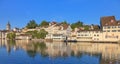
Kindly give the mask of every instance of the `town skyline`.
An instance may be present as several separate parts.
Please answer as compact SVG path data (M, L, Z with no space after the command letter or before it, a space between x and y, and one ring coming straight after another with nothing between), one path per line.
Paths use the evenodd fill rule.
M85 24L85 23L79 20L73 23L69 23L69 22L65 20L60 22L56 21L51 21L43 20L39 22L41 23L38 23L33 19L28 21L28 23L27 23L25 23L27 24L22 27L21 28L16 26L12 27L12 23L11 25L10 21L7 22L5 27L2 29L0 29L1 30L6 30L7 24L10 24L11 28L12 29L17 28L21 29L26 28L29 22L30 24L31 21L35 21L35 22L38 26L36 27L41 27L39 25L43 22L45 21L46 22L50 23L55 22L59 24L66 22L67 24L71 25L76 23L80 23L79 22L83 24L84 25L88 25L89 26L94 25L98 25L100 27L101 26L100 23L101 22L100 19L104 17L110 17L112 16L104 16L102 17L100 17L99 20L100 22L97 24L92 24L94 23L89 24ZM117 18L116 21L119 21L120 19L118 20ZM113 16L113 17L117 17L115 16Z
M118 21L120 17L119 12L120 14L120 7L119 0L101 0L95 1L97 0L90 0L92 1L84 0L63 0L59 1L51 0L39 0L33 1L25 0L27 1L22 0L18 1L14 0L8 1L10 0L1 0L0 3L0 29L5 29L7 23L9 20L12 25L12 28L16 27L21 28L25 26L29 21L30 20L34 19L37 23L41 23L39 22L43 20L51 21L55 21L60 22L65 20L69 22L67 23L73 23L79 20L85 23L86 24L99 24L100 20L99 21L100 17L105 16L115 16Z

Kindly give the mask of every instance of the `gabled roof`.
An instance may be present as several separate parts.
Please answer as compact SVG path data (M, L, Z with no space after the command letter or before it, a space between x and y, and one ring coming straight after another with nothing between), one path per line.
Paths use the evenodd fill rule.
M115 16L105 16L107 17L102 17L100 18L101 26L114 26L118 25L117 20L116 22Z
M63 30L66 30L67 29L69 25L65 24L61 25L63 26Z

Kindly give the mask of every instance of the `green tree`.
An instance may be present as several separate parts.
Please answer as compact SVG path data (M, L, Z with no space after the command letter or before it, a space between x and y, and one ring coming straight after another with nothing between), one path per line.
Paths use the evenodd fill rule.
M89 30L89 26L85 25L87 26L84 26L84 30Z
M32 31L29 31L25 33L28 34L32 35L32 38L38 38L36 37L38 34L37 35L38 31L36 30Z
M34 30L36 31L29 31L25 33L27 34L31 34L32 35L32 39L33 38L41 39L39 38L44 39L45 38L48 33L48 32L43 29L42 29L39 31Z
M43 39L45 38L48 33L48 32L43 29L41 29L39 33L39 37Z
M63 22L60 23L62 24L68 24L67 21L63 21Z
M75 23L73 23L71 24L71 28L74 29L75 28L82 27L83 26L83 22L79 21Z
M7 34L7 38L11 40L15 39L16 35L14 32L9 33Z
M45 27L49 26L49 22L48 22L45 20L43 20L39 25L39 26L44 27Z
M26 27L29 29L36 28L38 26L36 22L34 21L36 20L30 20L30 21L27 25Z

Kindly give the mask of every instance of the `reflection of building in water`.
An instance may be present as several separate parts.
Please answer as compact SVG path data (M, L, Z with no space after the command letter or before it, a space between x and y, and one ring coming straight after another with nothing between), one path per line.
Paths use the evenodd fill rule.
M6 47L6 50L9 54L11 50L12 45L11 47L10 44L7 43L7 40L2 40L1 38L0 43L0 47Z
M104 61L109 62L110 60L111 64L113 62L115 62L116 59L119 59L120 61L120 45L118 44L114 44L100 43L71 43L68 45L70 45L72 50L76 53L79 51L82 52L84 52L92 54L98 53L102 54L102 59L100 60ZM105 60L103 60L103 59L104 59ZM112 61L111 61L111 60L112 60Z
M55 57L60 56L70 56L70 51L71 53L70 47L68 46L64 43L58 42L54 42L56 43L46 43L47 49L48 47L47 51L50 57L51 55L51 57L54 56L54 57L57 56Z
M87 53L91 55L92 56L97 55L101 56L100 59L101 64L110 63L116 64L114 63L119 62L116 60L120 60L120 45L118 44L114 44L110 43L112 44L108 43L110 44L106 43L83 43L85 42L81 43L83 42L79 43L68 43L68 45L65 45L67 44L61 42L45 43L45 44L47 48L45 48L41 49L40 44L39 42L35 43L37 42L33 42L25 40L17 40L15 44L14 42L9 42L9 43L6 41L0 41L0 47L5 46L8 52L12 51L11 50L11 49L16 50L20 49L24 49L27 53L33 55L31 56L35 56L38 53L42 54L40 55L44 54L42 55L46 54L50 56L51 57L57 57L61 56L63 57L70 56L72 54L74 56L76 56L81 55L77 53L83 53L81 54ZM44 45L43 43L42 45Z

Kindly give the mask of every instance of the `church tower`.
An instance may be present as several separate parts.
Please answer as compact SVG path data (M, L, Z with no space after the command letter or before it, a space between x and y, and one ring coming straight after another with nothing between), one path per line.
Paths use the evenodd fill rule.
M6 30L10 30L9 31L11 30L11 26L9 22L9 20L6 26Z

